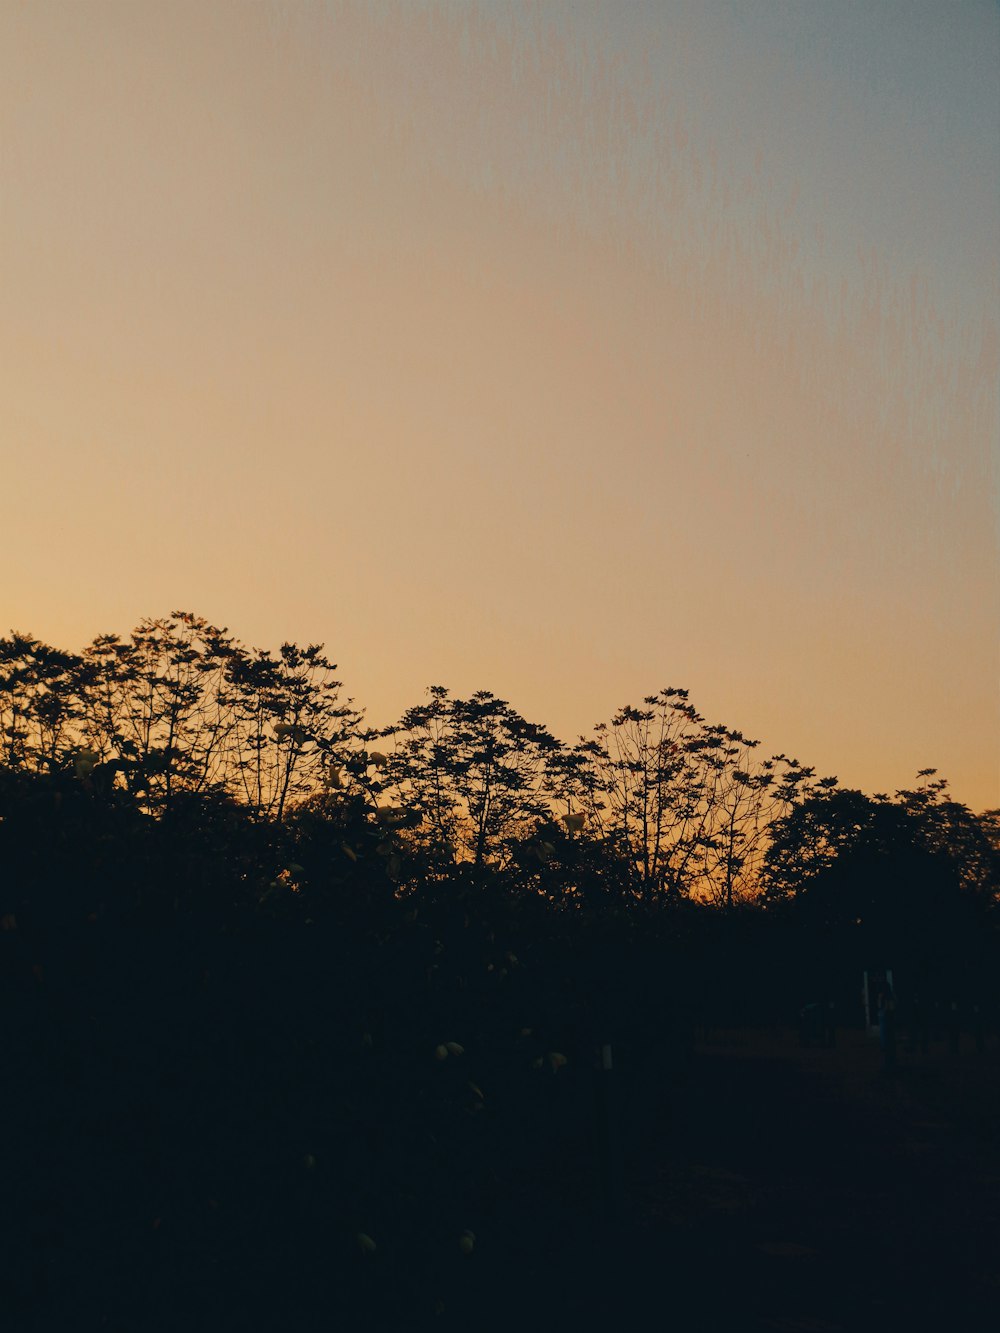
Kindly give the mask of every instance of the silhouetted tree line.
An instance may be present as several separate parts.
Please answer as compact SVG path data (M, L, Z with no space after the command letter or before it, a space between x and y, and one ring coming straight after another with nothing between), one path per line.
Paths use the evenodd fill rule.
M426 864L525 865L554 855L554 829L592 843L596 859L615 865L630 895L641 898L673 892L733 905L755 890L771 823L805 793L832 786L784 755L759 761L756 743L724 726L707 724L681 689L665 689L595 728L593 736L569 747L486 691L459 700L437 686L393 726L374 732L342 689L321 646L284 644L277 654L247 649L226 632L189 613L176 613L168 620L145 620L128 639L103 634L76 656L20 634L0 641L0 716L3 764L8 774L44 776L56 785L73 780L89 792L158 818L195 798L238 805L255 821L282 821L305 803L328 812L363 805L400 848Z
M509 865L528 836L547 825L587 838L622 863L635 896L674 892L730 905L757 893L772 829L797 803L840 812L846 798L822 805L838 784L782 755L760 760L757 742L697 714L684 689L667 688L595 727L592 735L569 747L485 690L463 701L437 685L395 724L377 732L365 726L362 712L347 698L321 645L282 644L278 654L245 648L227 632L190 613L175 612L170 619L144 620L128 638L101 634L80 654L66 653L19 633L0 640L0 759L9 773L76 779L90 792L130 798L136 809L157 817L195 796L242 805L254 820L283 820L296 804L364 800L374 817L440 862ZM895 794L901 818L928 819L928 836L973 856L970 885L983 880L984 839L995 833L995 818L978 822L946 797L946 785L940 781ZM777 883L788 882L788 853L775 862ZM887 797L876 796L871 809L885 810ZM786 843L795 825L784 825Z
M783 755L760 760L756 743L699 715L682 689L663 689L568 746L485 690L463 700L436 686L392 727L370 729L319 645L253 652L196 616L178 613L68 654L16 633L0 642L0 968L15 1093L7 1104L25 1135L68 1095L63 1134L88 1110L74 1151L126 1182L87 1194L88 1225L121 1236L120 1196L152 1225L169 1198L179 1215L217 1207L226 1227L204 1243L240 1265L293 1234L295 1284L276 1266L271 1309L234 1282L224 1311L199 1311L205 1326L238 1327L255 1317L310 1327L319 1310L378 1313L388 1327L434 1325L436 1304L464 1281L465 1231L516 1236L535 1218L551 1232L556 1203L596 1177L591 1072L595 1044L610 1041L632 1091L628 1134L639 1144L684 1062L696 1024L793 1020L809 998L855 1001L860 968L893 966L929 996L989 999L997 952L999 814L972 815L930 770L894 797L849 791ZM121 1327L146 1327L121 1260L105 1275L79 1277L72 1316L95 1328L117 1300ZM29 1305L20 1233L7 1243L9 1300ZM516 1255L501 1245L481 1291L495 1291ZM139 1168L150 1141L169 1165ZM373 1287L370 1256L392 1266ZM190 1180L215 1204L181 1195Z
M287 846L307 827L328 846L329 863L348 876L362 857L402 895L460 866L491 871L563 906L660 904L677 897L727 907L754 902L767 907L807 898L814 916L829 898L826 923L865 920L836 880L913 880L891 859L907 852L920 874L962 890L967 900L996 900L999 813L977 816L947 796L947 784L925 769L917 789L872 797L846 790L783 754L761 759L757 742L726 726L705 722L682 689L665 687L568 746L486 690L460 700L436 685L393 726L370 729L319 645L282 644L278 653L248 649L223 630L190 613L175 612L169 619L144 620L128 638L101 634L81 654L66 653L19 633L0 640L0 772L7 802L62 804L139 828L152 818L169 830L210 816L217 838ZM267 902L298 891L297 876L281 865L257 892Z

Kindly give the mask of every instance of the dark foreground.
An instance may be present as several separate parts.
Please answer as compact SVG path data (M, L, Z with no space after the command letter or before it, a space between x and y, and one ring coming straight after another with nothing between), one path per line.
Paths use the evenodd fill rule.
M979 1057L970 1045L953 1058L940 1043L927 1055L903 1051L894 1077L885 1076L877 1042L858 1032L840 1032L836 1050L802 1050L790 1033L735 1035L732 1043L700 1047L695 1069L646 1182L635 1176L636 1209L652 1245L664 1247L683 1293L681 1328L825 1330L995 1328L1000 1318L1000 1074L995 1047Z
M605 1218L595 1177L593 1072L576 1064L533 1075L547 1079L543 1119L523 1123L520 1141L493 1128L499 1098L440 1133L426 1133L416 1104L412 1144L387 1143L322 1081L330 1058L312 1037L270 1043L249 1018L236 1045L194 1025L140 1022L126 1037L125 1019L102 1041L99 1016L59 1012L20 1039L15 1021L8 1026L0 1322L5 1329L58 1333L279 1329L466 1330L561 1329L800 1330L983 1329L1000 1327L1000 1054L992 1041L982 1054L970 1043L956 1057L940 1042L926 1055L903 1050L894 1077L884 1073L876 1041L842 1029L835 1050L804 1049L784 1031L719 1033L684 1052L676 1042L638 1056L624 1047L615 1073L623 1193L617 1221ZM468 1123L486 1163L493 1134L497 1160L462 1193L439 1192ZM359 1177L382 1162L379 1191L359 1213ZM377 1248L365 1253L356 1236L368 1226ZM476 1233L471 1254L458 1245L464 1226ZM399 1202L379 1210L391 1187Z

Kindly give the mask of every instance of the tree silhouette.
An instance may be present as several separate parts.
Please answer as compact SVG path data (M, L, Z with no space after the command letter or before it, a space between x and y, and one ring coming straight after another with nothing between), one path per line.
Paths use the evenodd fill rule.
M360 715L349 702L340 702L341 683L332 676L337 667L324 656L321 645L299 646L284 642L276 656L264 650L235 652L228 664L227 679L231 687L235 721L228 747L231 782L258 818L273 817L281 821L290 802L304 797L323 786L329 761L346 758L360 726Z
M58 776L91 797L130 802L140 813L162 818L192 800L236 802L258 823L280 822L306 800L336 824L360 818L370 824L391 879L466 862L517 873L554 901L568 902L578 889L639 904L678 895L729 908L754 899L765 879L770 904L796 894L844 852L908 837L925 854L949 859L965 888L996 895L998 826L948 798L947 784L929 768L893 799L846 792L785 755L760 758L758 742L727 726L707 723L683 689L667 687L595 726L590 737L568 747L487 690L459 699L440 686L381 733L367 728L320 645L282 644L277 652L249 648L201 617L179 610L167 618L143 620L129 636L102 634L76 656L17 632L0 641L0 762L12 773Z
M941 800L945 787L940 784L923 784L914 791L869 796L857 790L826 790L809 796L776 822L771 845L766 855L764 901L812 933L817 946L827 953L829 967L851 958L856 966L891 965L921 978L925 990L934 974L953 991L966 983L980 987L984 973L981 955L998 889L997 861L990 851L988 835L970 811Z
M7 767L39 773L57 771L71 747L80 714L74 683L80 659L41 643L29 635L13 632L0 641L0 756Z
M571 754L557 761L557 791L569 810L582 810L590 836L601 840L629 867L637 901L667 893L694 896L728 906L753 894L771 821L800 795L813 778L813 771L782 755L755 763L757 743L722 725L709 725L690 703L687 690L669 687L644 699L644 707L623 706L608 724L597 724L592 739L581 739Z
M561 747L546 729L523 719L511 706L488 691L480 691L466 700L452 698L444 687L430 687L428 702L407 711L399 722L384 733L396 743L388 768L389 781L400 802L420 812L425 828L436 849L451 861L467 859L479 868L492 856L507 861L511 841L549 813L545 783L547 766Z
M168 811L179 793L221 793L227 790L225 743L234 726L226 688L227 669L236 649L226 632L189 613L175 612L171 619L143 620L127 641L113 635L99 636L84 652L78 675L82 740L86 748L101 758L103 774L120 773L128 791L152 814Z
M756 895L771 832L775 822L809 791L833 784L830 779L813 784L814 770L782 755L759 761L755 753L760 742L747 740L740 732L716 727L710 728L711 744L703 754L710 773L708 801L711 810L708 833L699 842L699 876L694 890L709 901L730 909L738 902L750 901Z

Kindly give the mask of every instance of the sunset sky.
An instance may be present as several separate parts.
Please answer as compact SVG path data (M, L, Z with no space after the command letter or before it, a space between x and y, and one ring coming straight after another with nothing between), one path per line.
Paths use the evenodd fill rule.
M664 685L684 686L699 711L852 786L890 793L934 765L973 809L1000 805L1000 408L1000 8L987 0L660 0L656 3L262 3L0 0L0 623L69 649L177 608L198 612L257 647L321 641L373 724L391 723L432 684L493 691L567 741Z

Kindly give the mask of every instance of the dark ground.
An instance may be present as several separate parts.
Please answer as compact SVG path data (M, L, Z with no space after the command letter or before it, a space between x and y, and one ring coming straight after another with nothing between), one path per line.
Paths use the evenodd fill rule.
M1000 1070L995 1046L978 1056L971 1043L955 1058L939 1043L926 1057L903 1050L894 1077L884 1073L878 1043L862 1033L841 1031L835 1050L802 1049L790 1033L731 1034L731 1042L698 1047L696 1063L644 1178L640 1161L632 1161L635 1217L654 1245L669 1254L683 1294L683 1328L824 1330L997 1328L1000 1324Z
M601 1242L581 1237L578 1251L538 1237L538 1261L523 1263L541 1294L529 1298L514 1275L492 1323L487 1310L476 1327L731 1330L974 1330L1000 1328L1000 1055L995 1046L978 1056L970 1042L956 1059L939 1043L926 1057L903 1051L894 1077L884 1074L878 1042L859 1032L840 1032L835 1050L802 1049L793 1033L774 1031L728 1033L698 1045L689 1071L661 1088L657 1113L648 1125L626 1124L626 1203L621 1221ZM564 1224L568 1236L585 1232L568 1207Z
M366 1256L356 1246L357 1217L343 1206L344 1172L323 1174L346 1130L328 1128L337 1105L282 1042L230 1046L145 1015L120 1051L100 1040L98 1019L54 1009L51 1024L19 1027L16 1006L7 1021L0 1327L29 1333L152 1333L250 1329L509 1330L895 1330L1000 1328L1000 1054L994 1037L981 1054L968 1039L957 1057L939 1040L927 1056L903 1049L893 1077L883 1070L877 1040L841 1029L835 1050L800 1048L794 1034L778 1030L719 1032L690 1051L622 1052L615 1078L623 1161L623 1201L617 1223L602 1221L594 1181L590 1070L547 1075L564 1100L566 1131L538 1138L527 1123L523 1151L498 1151L497 1168L460 1218L437 1206L421 1235L421 1201L447 1166L448 1144L435 1144L431 1164L397 1186L408 1203L376 1227L379 1248ZM477 1232L472 1255L458 1249L459 1221ZM357 1153L390 1151L358 1140Z

